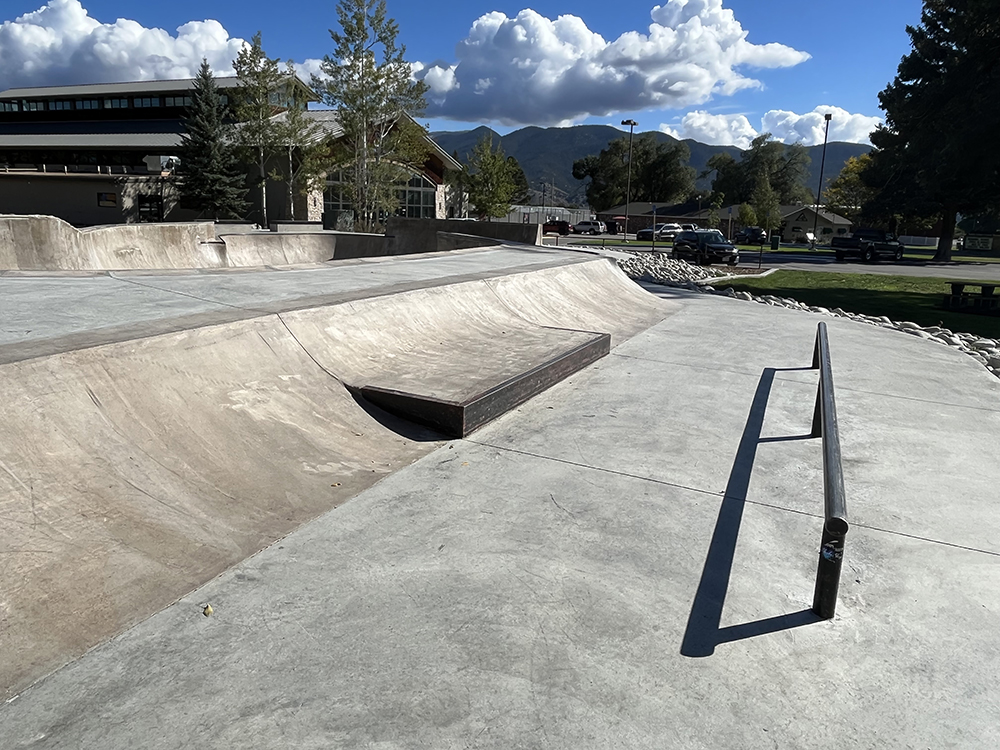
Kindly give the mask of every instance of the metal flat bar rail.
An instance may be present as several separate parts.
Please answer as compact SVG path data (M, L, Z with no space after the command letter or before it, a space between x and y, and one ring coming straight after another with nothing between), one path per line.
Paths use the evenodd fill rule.
M846 536L849 528L842 465L842 460L830 354L826 323L820 321L818 325L812 367L819 370L819 381L812 428L812 437L822 437L825 515L814 596L813 611L822 619L833 619L836 608Z

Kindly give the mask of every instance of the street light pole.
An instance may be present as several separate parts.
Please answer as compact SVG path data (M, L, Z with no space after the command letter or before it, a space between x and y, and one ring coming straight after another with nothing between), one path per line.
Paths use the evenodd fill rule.
M633 132L638 123L632 119L621 120L622 126L627 125L630 127L629 148L629 152L627 170L627 186L625 200L625 226L623 231L624 241L628 242L627 236L629 216L630 190Z
M815 247L819 213L823 186L823 175L824 171L826 150L830 124L832 117L831 112L824 115L825 121L825 131L818 190L814 215L814 222L812 246Z

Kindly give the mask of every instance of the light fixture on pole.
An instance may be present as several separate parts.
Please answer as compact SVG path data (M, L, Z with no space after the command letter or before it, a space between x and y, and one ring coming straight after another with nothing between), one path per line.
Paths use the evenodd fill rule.
M825 131L819 180L819 184L814 213L814 222L812 246L815 247L817 227L823 187L823 175L824 171L826 150L830 124L833 115L827 112L824 116L825 120Z
M628 242L627 234L628 234L629 211L630 193L631 167L632 149L633 135L634 129L638 124L635 120L631 119L621 120L621 125L627 125L630 127L629 148L627 171L627 186L625 198L625 225L623 230L624 242Z

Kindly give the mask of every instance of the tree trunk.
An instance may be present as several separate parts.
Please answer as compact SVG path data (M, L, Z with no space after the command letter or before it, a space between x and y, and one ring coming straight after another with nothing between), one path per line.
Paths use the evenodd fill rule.
M261 206L262 226L263 230L268 228L268 221L266 205L266 190L265 169L263 148L259 149L259 167L261 183Z
M941 220L941 231L937 250L933 260L940 262L947 262L952 260L952 247L956 225L957 213L957 209L952 206L945 206L942 211Z
M294 195L294 178L292 148L289 144L288 157L288 192L289 212L291 220L295 222Z

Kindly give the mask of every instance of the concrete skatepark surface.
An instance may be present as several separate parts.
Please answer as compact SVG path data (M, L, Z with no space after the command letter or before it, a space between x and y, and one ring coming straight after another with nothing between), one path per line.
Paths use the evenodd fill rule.
M1000 484L1000 383L966 357L906 334L828 318L851 519L837 619L820 623L809 613L822 514L820 442L807 438L817 380L809 365L817 316L705 295L658 289L664 308L600 266L558 253L470 251L462 266L430 267L466 257L413 260L433 290L450 274L484 300L483 285L502 292L525 321L556 326L577 308L581 330L621 328L612 354L462 441L434 442L403 437L335 395L336 383L307 357L325 329L301 298L333 293L303 281L300 298L285 290L289 273L272 272L274 292L255 274L222 277L228 289L211 296L213 276L155 278L156 294L180 281L201 283L192 306L256 297L292 311L18 362L17 349L67 339L56 314L43 310L45 335L6 332L8 363L21 420L33 405L41 422L24 427L7 469L46 456L71 428L78 449L85 427L62 424L88 411L128 425L136 402L170 401L163 412L191 419L190 428L146 420L124 438L108 425L91 442L121 446L120 465L93 465L92 478L137 476L127 462L132 443L158 458L197 456L214 482L187 488L172 468L145 465L137 475L163 481L161 498L133 495L163 517L193 509L189 497L219 489L254 506L338 503L326 493L347 462L337 431L357 429L372 436L358 454L400 441L393 472L297 530L250 558L236 543L254 518L233 529L202 515L175 525L199 541L174 538L225 572L30 687L0 709L0 745L12 747L679 747L992 747L1000 740L997 626L1000 604L997 488ZM133 546L108 541L114 580L97 609L126 612L136 591L119 564L144 558ZM34 523L22 489L2 471L10 514ZM39 516L39 524L84 523L73 508ZM183 312L157 298L141 325ZM263 441L257 450L224 448L235 434ZM240 407L200 434L220 402ZM170 374L150 352L170 339ZM97 508L87 533L111 539ZM297 346L279 319L312 341ZM280 501L267 488L287 482L290 495ZM61 617L40 604L34 619ZM237 452L251 458L235 468L226 464ZM224 540L228 557L213 551L212 538ZM195 433L196 446L169 437ZM126 489L108 495L120 510ZM474 259L482 279L465 279ZM605 278L586 291L589 272ZM323 475L324 451L336 471ZM58 415L67 393L77 400Z

